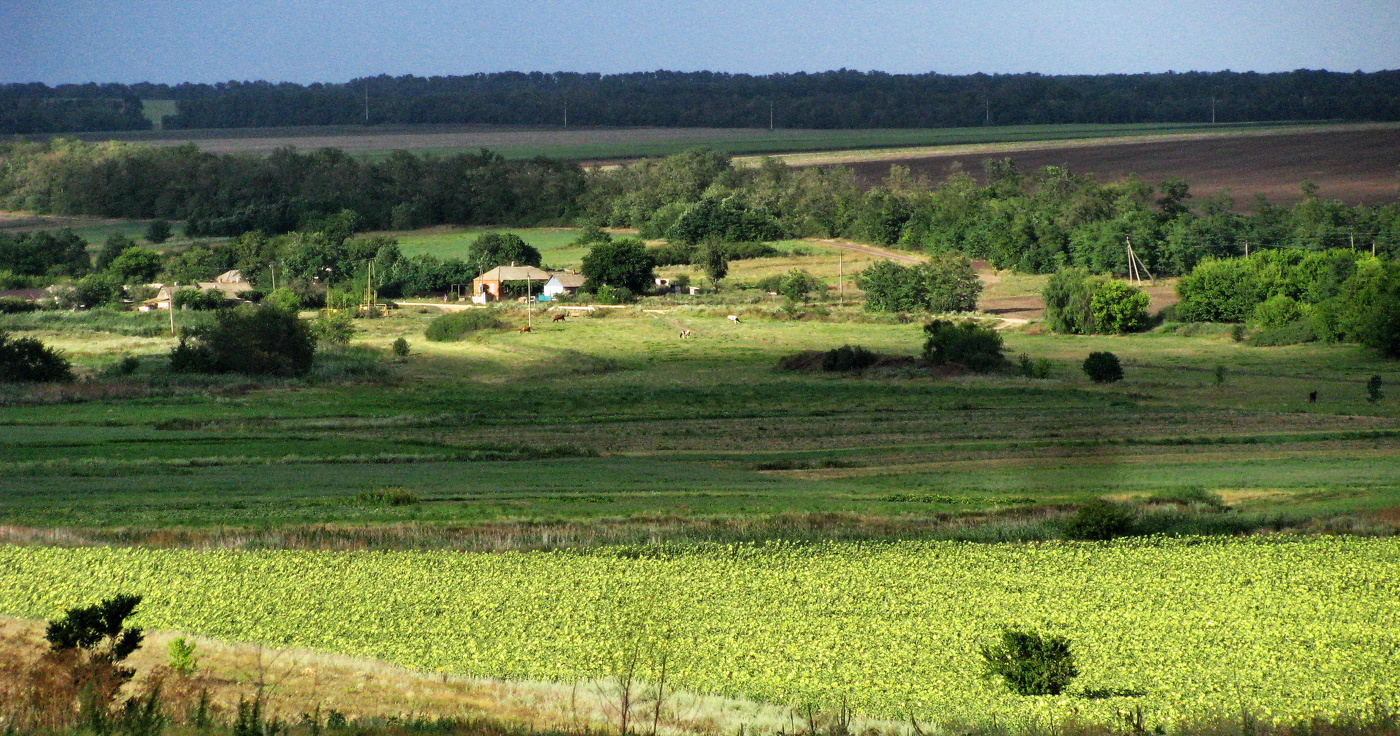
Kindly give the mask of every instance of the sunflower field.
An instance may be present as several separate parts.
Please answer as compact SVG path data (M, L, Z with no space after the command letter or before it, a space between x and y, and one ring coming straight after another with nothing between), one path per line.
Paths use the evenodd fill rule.
M426 671L510 679L570 681L605 679L634 662L644 679L665 660L669 687L794 705L845 702L865 716L937 722L1036 717L1108 720L1139 705L1157 723L1251 711L1263 718L1286 719L1356 713L1400 697L1400 540L1352 538L1240 539L1215 538L1006 545L934 543L726 546L535 553L208 551L101 548L0 547L0 613L42 619L120 592L141 594L140 626L375 658ZM1060 696L1017 696L982 675L979 648L1006 626L1028 627L1070 638L1082 675Z

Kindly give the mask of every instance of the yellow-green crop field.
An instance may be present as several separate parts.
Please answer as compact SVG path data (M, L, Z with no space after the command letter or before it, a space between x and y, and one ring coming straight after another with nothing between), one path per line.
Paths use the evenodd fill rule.
M605 677L636 651L645 678L666 654L670 687L748 697L778 703L831 705L844 696L864 715L906 719L911 712L931 722L1037 717L1107 720L1139 704L1153 723L1249 711L1276 719L1363 711L1378 699L1394 702L1400 682L1400 540L1367 538L1197 539L1018 545L935 543L710 548L673 553L378 553L233 552L0 547L0 611L40 619L121 591L144 594L140 625L379 658L430 671L563 681ZM1054 697L1018 697L979 676L978 648L1007 623L1065 634L1072 640L1083 673L1068 693Z

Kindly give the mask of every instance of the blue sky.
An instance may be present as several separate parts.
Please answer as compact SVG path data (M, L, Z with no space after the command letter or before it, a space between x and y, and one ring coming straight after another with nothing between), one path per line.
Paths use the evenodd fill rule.
M1400 68L1400 0L1229 0L1158 2L1119 0L965 0L961 2L898 0L779 0L744 2L704 0L491 0L241 0L0 0L0 82L206 82L259 79L307 83L382 74L447 75L499 70L617 72L663 69L763 73L845 68L903 73L1121 73L1200 70L1281 71L1303 68L1344 71Z

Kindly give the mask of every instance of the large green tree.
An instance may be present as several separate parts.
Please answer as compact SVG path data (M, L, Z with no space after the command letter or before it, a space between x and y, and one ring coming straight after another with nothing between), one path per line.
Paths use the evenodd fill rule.
M593 245L583 259L581 271L586 278L585 289L595 291L604 284L614 288L625 288L635 293L644 291L653 285L655 277L655 262L642 241L635 239L619 239L609 243L600 243Z

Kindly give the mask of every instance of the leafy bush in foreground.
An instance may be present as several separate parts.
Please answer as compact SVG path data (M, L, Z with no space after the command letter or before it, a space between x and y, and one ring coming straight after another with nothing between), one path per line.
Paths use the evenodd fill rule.
M1079 673L1067 638L1008 628L1002 631L1000 644L982 646L980 650L988 675L1002 678L1010 690L1019 695L1059 695Z
M13 338L0 334L0 382L34 382L67 381L73 378L70 363L58 353L34 338Z
M822 361L822 369L826 371L847 371L863 369L872 365L879 359L878 355L860 346L847 345L825 352Z
M1064 521L1063 532L1068 539L1088 541L1104 541L1131 533L1134 517L1131 511L1121 505L1102 499L1095 499L1080 506L1076 513Z
M315 351L315 340L308 325L295 315L271 306L245 306L234 309L220 310L214 323L196 328L182 338L170 355L171 369L176 372L237 373L252 375L301 376L311 370Z
M485 329L497 329L505 326L490 310L466 310L440 316L431 321L425 331L426 340L437 342L457 341L469 333Z

